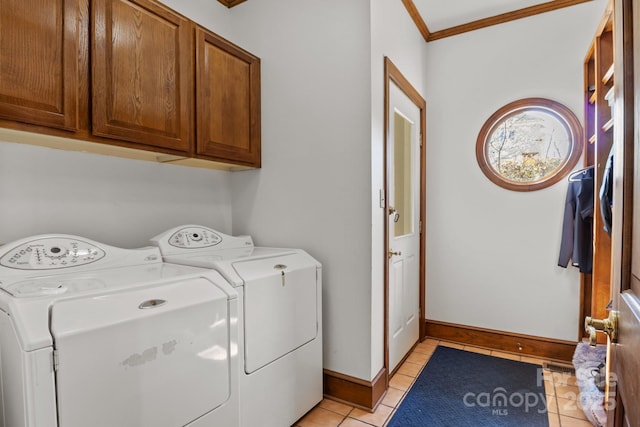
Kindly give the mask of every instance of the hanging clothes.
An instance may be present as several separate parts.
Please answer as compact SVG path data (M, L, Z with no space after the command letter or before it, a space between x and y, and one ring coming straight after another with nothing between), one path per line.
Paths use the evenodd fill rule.
M573 266L578 267L581 273L592 273L593 251L593 222L594 200L594 168L590 167L570 174L565 203L561 244L558 265L566 268L570 260Z
M599 191L600 209L603 222L603 228L608 235L611 235L612 225L612 215L613 193L613 165L614 149L613 145L608 156L603 176L603 181Z

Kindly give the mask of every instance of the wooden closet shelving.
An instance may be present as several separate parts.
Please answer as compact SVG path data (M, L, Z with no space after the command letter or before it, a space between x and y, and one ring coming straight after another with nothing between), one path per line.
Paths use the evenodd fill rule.
M613 93L614 75L613 16L613 2L611 1L608 5L584 61L585 125L584 166L594 166L594 193L593 238L594 249L593 260L593 269L591 274L581 274L582 304L580 323L581 335L584 317L608 318L606 307L610 300L611 262L611 239L604 229L600 209L599 192L602 182L607 159L613 142L613 118L609 100ZM606 342L606 337L602 336L598 337L599 342Z

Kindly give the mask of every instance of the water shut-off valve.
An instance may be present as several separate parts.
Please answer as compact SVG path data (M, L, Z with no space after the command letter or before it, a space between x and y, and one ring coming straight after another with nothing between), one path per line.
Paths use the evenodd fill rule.
M585 319L585 330L589 335L589 342L591 346L596 346L597 342L597 331L600 331L608 335L612 342L616 342L618 335L618 311L610 311L609 317L606 319L594 319L588 316Z

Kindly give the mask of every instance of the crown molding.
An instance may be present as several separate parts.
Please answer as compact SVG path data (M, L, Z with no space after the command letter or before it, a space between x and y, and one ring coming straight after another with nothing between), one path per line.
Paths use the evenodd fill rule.
M429 42L475 30L520 19L587 2L593 0L555 0L489 17L459 25L432 32L428 28L423 18L420 14L413 0L402 0L409 14L426 42Z

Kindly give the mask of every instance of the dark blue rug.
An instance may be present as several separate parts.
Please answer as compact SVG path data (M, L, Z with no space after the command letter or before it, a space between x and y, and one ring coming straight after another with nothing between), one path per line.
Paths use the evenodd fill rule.
M403 400L387 426L392 427L464 427L505 426L548 427L545 392L541 366L533 364L494 357L446 347L438 346Z

